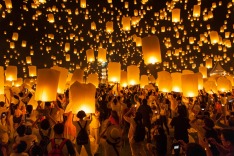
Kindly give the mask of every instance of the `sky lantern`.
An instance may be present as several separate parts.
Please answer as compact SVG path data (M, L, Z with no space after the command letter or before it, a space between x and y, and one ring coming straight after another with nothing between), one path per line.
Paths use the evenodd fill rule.
M193 17L200 17L200 12L201 8L200 5L194 5L193 10Z
M146 75L141 75L140 83L140 87L143 88L147 85L149 85L149 83L148 76Z
M35 66L28 66L29 76L29 77L33 77L37 76L37 67Z
M65 52L71 51L70 50L70 43L65 43Z
M142 46L142 41L141 37L136 37L136 46L138 47Z
M94 57L94 53L93 49L88 49L87 51L86 49L87 62L92 62L96 59Z
M162 60L161 59L161 53L159 40L157 36L147 36L149 37L144 37L142 40L142 49L144 62L146 65L150 64L154 64L159 62L159 64Z
M124 31L129 31L131 28L131 19L132 18L128 17L123 16L122 19L122 27Z
M70 112L71 110L73 114L76 114L81 110L85 111L85 113L95 113L95 100L96 88L93 84L89 83L90 84L84 84L77 82L76 82L71 85L69 95L69 103L65 111L66 112Z
M191 74L195 73L194 72L190 70L182 70L182 75Z
M121 72L121 64L118 62L109 62L108 65L108 82L113 82L118 83L120 82Z
M32 63L31 58L31 56L27 56L26 58L26 62L27 64L31 64Z
M62 94L64 94L64 92L66 88L66 82L68 74L68 70L65 68L57 66L52 66L54 67L50 68L60 72L59 78L58 89L57 88L57 93Z
M96 24L97 23L93 22L91 24L91 30L96 30Z
M12 1L10 0L5 0L5 4L7 9L12 9Z
M70 54L66 54L65 58L66 56L66 60L67 62L70 61Z
M221 92L228 92L232 90L232 85L230 81L231 80L229 80L225 77L222 76L218 78L217 81L217 90Z
M106 49L102 48L98 48L98 61L101 62L106 62Z
M166 71L161 71L156 74L158 75L157 82L159 91L164 92L171 92L172 86L172 78L170 73Z
M180 9L176 8L172 10L172 22L175 22L176 23L180 21Z
M4 74L4 67L2 66L0 66L0 95L3 94L4 94L4 83L5 79Z
M14 41L18 41L18 38L19 36L17 32L14 32L12 36L12 40Z
M139 68L135 65L131 65L127 67L127 73L128 85L136 85L140 83L139 80L140 76L140 72Z
M10 42L10 48L13 49L15 48L15 43L14 42Z
M185 74L187 75L182 75L181 80L182 78L182 86L183 96L188 97L194 97L198 96L198 78L196 74Z
M47 15L48 19L49 24L50 23L54 23L55 22L54 17L55 16L51 13Z
M203 66L200 66L199 68L199 72L202 74L203 78L207 78L207 68Z
M35 100L38 101L56 101L57 94L57 90L59 82L59 78L60 72L56 70L50 69L46 69L47 68L43 69L39 69L38 71L37 84L35 94Z
M89 83L93 84L97 89L99 85L99 83L98 74L96 73L94 74L89 74L86 81L87 85Z
M14 83L15 88L16 87L20 87L23 83L23 79L21 78L17 78L16 82L15 80Z
M84 70L80 69L75 69L71 78L70 82L71 86L75 81L79 81L77 82L83 83L84 82L83 79L84 74Z
M226 76L225 76L231 83L233 87L234 85L233 77L229 75L228 75Z
M86 0L80 0L80 7L82 8L86 8Z
M172 83L172 91L177 92L182 92L182 85L181 78L182 74L178 72L173 72L175 73L171 73Z
M112 21L108 21L107 23L106 21L106 32L108 33L112 33L114 31L113 26L113 22Z
M213 67L212 63L212 59L210 58L208 59L206 59L206 68L210 69L211 68Z
M120 86L123 87L127 87L128 83L127 78L127 72L125 71L121 71L121 75Z
M204 88L207 93L211 94L218 93L216 83L215 85L215 81L211 81L209 80L205 82L204 83Z
M201 90L203 89L203 75L199 72L194 74L197 75L198 79L198 89Z
M8 66L5 71L5 76L7 81L16 81L17 80L17 76L18 72L17 71L17 67L15 66Z
M210 34L210 38L211 44L215 44L219 42L219 35L217 31L211 31Z

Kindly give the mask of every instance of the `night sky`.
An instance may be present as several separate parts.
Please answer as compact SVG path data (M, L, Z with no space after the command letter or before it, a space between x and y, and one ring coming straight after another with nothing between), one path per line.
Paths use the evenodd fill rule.
M121 62L122 66L122 70L126 70L128 65L138 65L141 70L141 74L147 74L147 71L155 76L157 71L165 70L171 72L181 71L185 69L189 69L197 72L200 64L205 65L205 58L212 58L214 67L215 61L219 61L225 70L233 74L232 69L234 63L233 58L234 46L233 48L234 38L234 4L233 0L202 0L198 1L194 0L174 0L170 1L162 0L143 0L147 2L136 0L123 1L119 0L112 0L112 4L105 0L86 0L86 8L80 8L80 0L12 0L12 9L7 9L4 1L0 2L1 6L0 13L0 54L1 52L0 66L15 65L18 67L18 77L28 76L28 66L33 64L39 68L49 68L55 65L68 68L71 73L78 66L86 71L86 74L94 73L96 72L100 74L101 69L106 67L109 61L114 61ZM161 46L162 62L154 65L145 65L142 56L142 47L137 47L132 36L143 37L154 35L158 36ZM107 50L107 63L98 63L97 59L91 63L87 63L86 56L86 50L93 49L96 57L101 46ZM123 31L121 21L123 16L135 17L134 10L138 13L137 17L141 17L139 23L135 25L131 24L131 31ZM210 44L209 31L217 31L223 42L214 45ZM177 23L173 23L171 19L172 15L171 10L174 8L181 8L181 20ZM193 18L193 6L198 4L201 5L201 13L199 18ZM114 31L110 34L106 32L106 22L113 21ZM200 34L205 34L207 42L202 42L202 46L199 46ZM50 13L54 15L55 22L51 23L47 20ZM18 40L14 41L11 36L16 32L18 33ZM65 53L65 43L70 43L70 50ZM26 63L26 56L31 56L32 62L31 64ZM208 15L208 11L213 13L213 18L203 19ZM195 37L194 44L189 44L189 37ZM96 29L92 31L91 26L92 21L96 23ZM224 43L228 39L231 43L231 47L227 47ZM16 48L10 48L10 42L14 42ZM181 51L178 56L174 54L177 48ZM66 54L70 54L70 61L66 61ZM160 31L163 25L166 29L165 33ZM48 38L49 34L54 34L54 39ZM26 41L26 47L22 47L22 41ZM225 32L230 32L230 35L225 38ZM168 56L168 49L172 52L172 56ZM157 32L151 32L153 26ZM176 37L176 30L180 36ZM196 66L193 70L192 65ZM128 7L125 5L128 1ZM31 55L32 51L35 54Z

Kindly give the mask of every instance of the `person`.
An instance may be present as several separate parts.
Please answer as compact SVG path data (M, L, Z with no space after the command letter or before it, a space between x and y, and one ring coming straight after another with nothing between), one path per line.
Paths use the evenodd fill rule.
M47 146L47 152L49 153L53 150L52 143L53 142L57 145L61 145L61 143L65 140L66 140L65 144L62 149L63 156L64 155L76 156L75 155L75 150L72 143L69 139L65 139L63 136L64 130L64 124L62 123L58 123L53 127L54 133L54 138L51 139L49 144ZM46 152L45 154L47 154Z
M121 139L122 141L122 135L121 128L117 125L110 125L106 130L105 134L104 135L101 140L101 144L103 148L104 154L104 156L111 156L109 155L116 156L120 156L121 148L121 143L122 145Z
M90 134L88 133L89 129L89 126L91 122L91 120L87 120L85 119L86 115L86 113L82 110L77 113L77 118L80 120L76 122L73 121L73 125L74 124L76 128L76 133L78 137L80 130L81 132L81 128L85 128L87 133ZM77 144L77 151L79 155L81 153L81 149L83 145L85 149L88 155L88 156L92 156L90 142L89 137L88 139L88 143L86 144L82 144L84 145Z
M174 126L174 139L178 140L182 140L187 143L189 142L188 131L188 130L190 127L189 119L187 117L187 111L185 107L180 106L179 108L178 106L178 114L180 114L176 117L173 117L171 122L170 124L173 128Z
M100 131L99 130L101 125L99 120L100 114L100 113L97 109L96 111L93 115L92 113L92 120L90 124L90 134L95 140L95 148L93 153L96 153L98 150L98 148L100 140L100 134L99 136Z
M221 141L220 141L218 133L214 128L215 125L213 120L207 117L204 120L204 124L205 124L203 128L205 130L205 134L204 135L205 139L213 138L217 141L215 142L221 143ZM210 144L210 147L209 147L213 155L214 156L219 156L220 154L216 147L212 143L208 143Z
M20 142L13 145L13 152L11 152L10 156L29 156L28 153L25 152L25 151L27 147L27 143L23 141L20 141Z
M218 143L214 138L209 138L208 141L209 141L216 146L218 150L220 153L220 155L230 156L234 156L234 130L232 129L224 129L222 130L221 131L221 140L222 144Z
M126 120L130 125L129 131L128 134L129 142L132 154L132 156L136 156L140 154L142 155L140 156L146 156L146 152L144 148L144 141L136 142L134 139L134 134L136 130L137 122L140 124L142 121L142 114L140 112L136 112L134 118L128 116L128 115L133 113L134 114L133 112L135 112L135 107L131 107L131 108L124 116L124 120Z
M153 113L150 106L147 104L147 100L145 99L143 99L142 104L143 105L140 105L137 111L141 113L142 115L143 120L143 124L147 129L147 142L151 142L151 133L150 135L151 129L151 120Z
M167 111L165 107L165 104L162 104L160 108L160 117L159 118L161 125L162 128L163 126L164 125L167 131L168 136L169 134L169 130L167 118L167 112L165 111Z

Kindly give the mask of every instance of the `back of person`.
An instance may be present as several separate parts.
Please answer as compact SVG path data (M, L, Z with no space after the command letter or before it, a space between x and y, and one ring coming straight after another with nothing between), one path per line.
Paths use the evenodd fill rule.
M65 146L66 146L67 139L51 139L51 149L48 153L48 156L63 156L65 152L63 151L64 147ZM55 141L58 140L60 141Z

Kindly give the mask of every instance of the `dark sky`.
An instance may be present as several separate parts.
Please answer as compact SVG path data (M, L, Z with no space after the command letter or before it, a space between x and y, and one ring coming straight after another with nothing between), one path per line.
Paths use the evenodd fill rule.
M126 70L127 66L133 64L138 65L141 70L141 74L147 74L147 69L151 74L156 75L156 72L164 69L170 72L180 71L184 69L190 69L196 72L201 63L205 64L205 58L213 58L213 62L219 58L221 64L225 70L230 71L230 67L234 66L233 57L233 40L234 34L225 39L230 40L232 47L228 49L223 43L211 45L209 35L207 37L208 41L201 46L197 46L200 39L200 34L208 34L209 31L218 31L224 42L226 32L234 33L233 29L234 25L234 17L233 13L234 9L232 0L216 1L218 0L201 0L201 16L194 21L192 16L193 10L193 6L199 3L199 1L193 0L170 1L162 0L149 0L144 5L138 0L131 0L122 2L119 0L113 0L112 4L108 3L107 0L86 0L87 8L80 8L80 0L45 0L45 3L38 3L36 8L32 8L32 3L39 2L39 0L12 0L13 9L6 9L5 2L1 0L2 7L0 11L0 54L1 52L0 66L13 65L17 65L18 69L19 77L28 74L26 60L26 56L30 56L30 51L34 51L34 55L31 56L32 64L39 68L50 67L57 62L57 65L68 68L70 72L73 72L77 64L88 73L100 72L100 68L106 67L96 61L88 64L86 58L86 50L93 48L96 56L100 45L107 50L107 60L121 62L123 70ZM145 37L151 35L157 35L161 45L162 63L154 65L145 65L142 56L142 47L137 47L132 38L133 34L139 37ZM131 30L127 32L122 30L121 18L124 16L134 17L134 9L143 15L140 21L136 26L131 26ZM181 8L181 22L175 24L171 20L171 12L172 8ZM106 33L106 22L113 21L114 27L114 32L110 34ZM53 14L55 19L55 23L49 23L47 17L49 13ZM207 15L210 10L213 14L213 17L204 22L204 15ZM17 41L12 41L12 33L17 32L19 36ZM64 49L65 43L70 43L71 47L67 53ZM176 48L183 51L177 56L173 55ZM189 37L197 38L193 44L189 44ZM95 22L96 26L96 30L91 30L91 22ZM65 54L70 54L71 60L66 62L65 58ZM171 58L166 54L169 49L173 52ZM172 46L166 47L166 40L170 40ZM21 47L22 41L27 41L27 47ZM14 42L16 48L10 49L10 42ZM175 38L176 28L180 34L179 38ZM55 39L49 39L47 34L53 34ZM162 26L166 26L166 32L161 32ZM159 14L164 14L166 18L159 18ZM219 31L222 27L226 28L223 33ZM156 33L151 32L152 27L155 27ZM164 67L163 62L167 62L168 66ZM128 2L128 8L125 8L125 2ZM196 64L196 68L192 69L192 64ZM216 8L211 7L216 3ZM75 37L70 39L70 35ZM177 43L181 39L181 44ZM57 59L51 59L52 56ZM25 73L22 72L25 67ZM218 4L222 1L222 5ZM218 50L221 46L222 50ZM77 50L76 54L73 52Z

